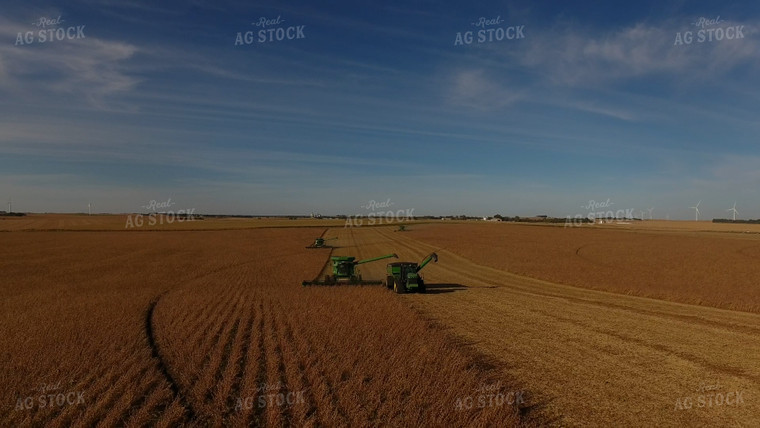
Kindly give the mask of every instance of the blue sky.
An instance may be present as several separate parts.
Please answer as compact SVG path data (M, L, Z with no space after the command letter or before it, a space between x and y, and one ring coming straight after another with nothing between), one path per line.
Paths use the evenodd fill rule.
M639 211L655 206L654 217L691 220L698 199L703 218L726 217L735 200L741 218L760 218L760 43L758 2L548 2L432 2L428 1L356 2L207 1L169 2L84 0L60 2L6 1L0 8L0 202L12 197L14 210L38 212L83 212L91 202L95 212L138 212L151 200L167 200L202 213L253 214L358 214L369 200L391 200L394 208L414 208L414 214L524 215L545 214L561 216L587 213L580 206L609 199L618 207ZM281 22L265 28L302 27L303 39L235 45L237 33L263 29L251 23L279 17ZM39 19L61 16L62 22L45 26L52 29L82 26L83 38L39 42ZM477 43L477 31L521 26L525 38ZM697 42L697 31L719 29L733 39ZM455 46L456 34L474 31L474 43ZM675 44L677 34L693 33L692 43ZM34 42L18 44L18 35L33 31ZM496 23L475 27L481 17Z

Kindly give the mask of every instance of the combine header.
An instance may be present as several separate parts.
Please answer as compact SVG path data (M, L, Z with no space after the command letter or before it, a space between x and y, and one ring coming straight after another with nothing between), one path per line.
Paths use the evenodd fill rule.
M388 258L399 258L395 253L383 256L357 261L356 262L355 257L345 256L331 256L332 268L332 276L328 275L321 281L317 280L301 282L303 286L322 285L381 285L384 283L380 280L363 280L356 267L357 265Z
M438 257L436 253L431 253L419 264L412 262L397 262L387 264L387 276L385 284L388 289L392 288L395 292L400 294L415 291L422 293L426 291L424 281L422 277L419 273L431 260L437 263Z
M331 248L324 243L327 241L339 239L337 237L327 238L318 237L312 245L305 247L308 248Z

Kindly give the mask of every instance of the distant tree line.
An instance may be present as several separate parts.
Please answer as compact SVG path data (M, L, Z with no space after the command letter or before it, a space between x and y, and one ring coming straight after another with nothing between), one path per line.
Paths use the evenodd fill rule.
M720 219L713 219L712 222L715 223L729 223L750 224L760 224L760 219L756 219L752 220L753 219L742 220Z
M567 221L567 218L561 218L553 217L542 215L531 217L523 217L517 216L511 217L507 216L503 216L496 214L491 218L506 222L513 222L536 223L563 223ZM572 218L573 221L577 223L592 223L592 220L586 217L581 218Z

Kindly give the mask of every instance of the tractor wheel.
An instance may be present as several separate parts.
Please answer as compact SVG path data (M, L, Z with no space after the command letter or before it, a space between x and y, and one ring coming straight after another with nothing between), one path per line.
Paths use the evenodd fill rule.
M385 285L387 289L391 289L393 286L394 281L394 277L392 276L387 276Z
M426 291L426 287L424 283L424 281L420 280L418 284L418 289L420 293L425 293Z
M399 283L398 281L394 280L393 287L394 292L395 292L398 294L404 294L406 291L404 285Z

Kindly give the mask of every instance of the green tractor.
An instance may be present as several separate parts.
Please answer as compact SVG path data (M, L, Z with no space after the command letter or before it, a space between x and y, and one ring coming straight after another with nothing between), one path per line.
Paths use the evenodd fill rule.
M326 242L327 241L339 239L337 237L327 238L318 237L312 245L305 247L308 248L332 248L325 244Z
M316 280L302 282L302 286L319 285L381 285L384 283L380 280L363 280L356 267L357 265L388 258L399 258L395 253L378 257L357 261L356 262L355 257L345 256L331 256L332 268L333 276L327 275L322 281Z
M424 281L419 272L431 261L438 262L438 257L436 253L431 253L419 264L412 262L397 262L387 264L387 276L385 284L387 288L392 289L399 294L416 291L422 293L426 291Z

